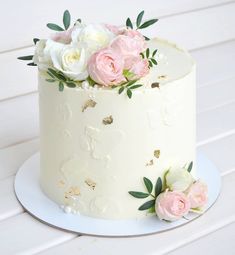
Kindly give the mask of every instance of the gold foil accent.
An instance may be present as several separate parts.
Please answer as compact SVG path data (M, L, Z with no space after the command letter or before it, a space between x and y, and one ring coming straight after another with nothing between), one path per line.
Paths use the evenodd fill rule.
M89 178L85 180L85 183L94 190L96 186L96 183L92 180Z
M82 108L82 112L83 112L89 107L90 107L94 108L96 105L97 104L94 100L90 99L88 100L87 100Z
M152 158L147 164L146 162L146 166L152 166L154 163Z
M108 125L113 123L113 118L110 114L110 116L104 118L103 121L102 121L104 125Z
M154 156L157 158L161 157L160 156L160 150L155 150L154 152Z
M151 84L151 88L159 88L159 84L160 83L156 82Z
M78 187L74 186L72 186L72 188L71 186L67 192L65 192L65 198L67 198L67 199L73 196L77 196L80 195L80 191Z
M162 75L158 76L158 79L166 79L167 77L167 75Z

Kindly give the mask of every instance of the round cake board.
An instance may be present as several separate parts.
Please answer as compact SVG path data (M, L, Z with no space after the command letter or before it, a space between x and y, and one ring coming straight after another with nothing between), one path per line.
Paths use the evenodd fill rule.
M171 223L159 220L155 215L141 219L121 220L110 220L94 218L75 214L67 214L54 202L45 195L40 188L39 181L39 152L29 158L20 168L15 179L15 192L18 199L24 208L32 215L41 221L52 226L65 230L75 232L83 235L106 236L117 237L146 235L166 231L183 225L189 223L199 217L202 214L189 213L187 217ZM214 204L219 195L221 184L220 174L215 166L203 154L198 153L196 162L197 168L197 177L202 179L208 186L208 194L209 200L207 205L205 208L204 213Z

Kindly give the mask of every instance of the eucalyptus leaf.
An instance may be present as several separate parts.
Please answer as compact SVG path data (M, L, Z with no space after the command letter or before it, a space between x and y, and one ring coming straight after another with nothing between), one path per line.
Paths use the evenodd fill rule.
M157 179L157 181L155 187L155 196L157 199L157 196L161 193L162 189L162 181L160 177Z
M131 18L127 18L126 23L126 27L128 27L132 29L133 29L133 25L130 19Z
M144 179L143 177L144 183L146 187L149 194L151 194L151 193L153 189L153 184L152 183L148 178L144 177Z
M137 85L134 85L128 88L132 90L140 87L144 85L139 84L135 84Z
M146 202L137 209L142 211L143 210L147 210L154 206L155 204L155 200L151 200Z
M153 67L153 65L151 61L149 61L149 66L152 67Z
M149 48L147 48L146 53L146 57L149 58L150 51Z
M147 193L140 192L134 191L129 191L128 193L133 196L133 197L143 199L141 198L146 198L150 195Z
M127 95L130 99L132 96L132 91L129 89L127 89Z
M156 49L155 49L152 54L152 56L153 58L156 54L158 50Z
M68 10L66 10L63 15L63 23L66 31L68 28L69 28L71 20L71 16Z
M120 94L124 91L125 87L123 85L118 91L119 95Z
M59 85L59 91L61 91L61 93L64 89L64 85L60 80Z
M66 79L62 74L57 72L53 69L52 68L48 68L48 71L54 75L54 76L60 80L65 81L66 81Z
M55 77L52 73L51 74L48 70L47 73L50 77L54 78Z
M38 65L32 62L27 64L29 66L36 66Z
M188 172L192 172L191 171L193 167L193 161L191 162L190 163L187 169Z
M143 15L144 15L144 11L143 11L139 13L137 17L136 22L137 27L139 27L142 21Z
M67 87L73 88L76 87L76 84L72 82L66 82Z
M158 21L158 19L153 19L148 21L147 21L143 23L140 27L137 28L139 29L143 29L148 27L152 25Z
M46 79L47 82L51 82L52 83L56 81L53 79Z
M53 23L48 23L47 26L49 29L56 31L63 31L65 30L58 25Z
M33 55L30 55L26 56L18 57L19 60L32 60L33 59Z
M33 38L33 41L36 46L36 43L41 40L37 38Z
M157 61L153 58L151 58L152 63L156 65L157 65Z

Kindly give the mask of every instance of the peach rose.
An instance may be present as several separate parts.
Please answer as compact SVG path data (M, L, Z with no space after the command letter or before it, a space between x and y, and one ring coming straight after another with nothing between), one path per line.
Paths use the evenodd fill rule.
M190 207L190 202L188 198L183 192L175 191L165 191L158 196L156 200L155 207L156 213L160 220L174 221L179 219L189 213Z
M115 50L118 54L122 55L124 59L125 60L131 57L135 57L140 56L138 55L146 49L143 46L142 42L141 42L134 37L132 37L124 35L118 35L113 41L111 44L111 48Z
M101 85L108 86L115 85L125 81L125 77L123 76L124 62L123 58L112 49L110 48L105 48L93 54L90 58L88 62L88 72L91 78L96 82Z
M71 29L55 33L51 35L51 38L53 41L65 44L67 44L71 43L72 40L71 35L73 30L71 27Z
M186 194L190 201L191 207L192 208L200 208L204 206L207 202L208 199L207 194L208 192L207 185L200 180L194 182L189 188L186 192Z
M126 58L125 65L125 69L129 70L133 75L133 76L129 78L132 80L138 79L143 77L149 73L149 64L147 59L143 59L143 58L139 56L140 57L134 57L127 59Z

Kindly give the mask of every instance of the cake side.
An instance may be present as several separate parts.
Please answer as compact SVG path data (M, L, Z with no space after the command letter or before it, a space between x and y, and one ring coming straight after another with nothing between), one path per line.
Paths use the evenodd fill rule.
M170 168L182 167L195 159L195 64L187 53L167 42L156 39L150 42L150 47L159 47L159 62L157 68L154 68L141 82L145 85L134 91L130 101L124 93L120 95L113 89L81 88L65 88L62 94L53 84L47 82L43 73L39 73L40 117L40 143L41 165L40 180L42 189L49 197L60 205L66 205L69 209L88 216L115 219L136 218L145 216L147 212L137 211L140 204L139 199L135 199L129 195L128 191L143 189L142 177L145 176L154 182ZM182 64L172 71L173 65L177 60ZM191 173L196 174L195 166Z

